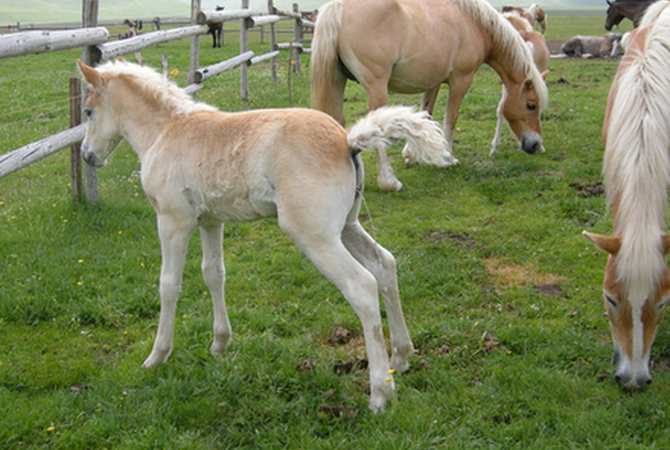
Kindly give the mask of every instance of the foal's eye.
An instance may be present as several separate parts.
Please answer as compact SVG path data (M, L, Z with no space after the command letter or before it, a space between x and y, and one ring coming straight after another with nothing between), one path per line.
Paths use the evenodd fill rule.
M537 105L532 103L528 103L527 102L526 107L529 111L534 111L537 107Z
M90 118L93 112L94 111L90 108L84 108L84 110L83 111L86 116Z

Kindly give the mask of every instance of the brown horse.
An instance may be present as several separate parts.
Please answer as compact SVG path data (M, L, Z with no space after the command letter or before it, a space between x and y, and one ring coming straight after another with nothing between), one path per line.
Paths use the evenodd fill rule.
M491 66L501 78L508 92L503 109L503 114L526 152L532 154L541 151L540 112L548 102L548 93L543 77L534 65L531 52L515 28L484 0L335 0L321 8L312 45L312 100L315 108L327 112L344 125L343 102L347 79L357 80L367 92L370 111L386 104L389 91L404 93L423 93L422 109L432 113L441 83L449 84L448 105L443 127L448 143L441 158L428 161L440 166L447 166L457 162L451 154L452 135L458 116L460 105L479 67L485 63ZM402 190L402 184L396 179L384 149L377 149L378 179L381 188L387 190ZM407 151L402 153L409 161Z
M550 57L550 53L543 34L534 30L529 22L515 13L503 13L503 15L514 27L519 33L525 42L532 48L533 60L537 68L541 73L548 72L548 68ZM498 106L497 113L497 122L495 135L492 144L491 155L495 154L498 150L500 145L503 120L502 110L507 93L503 85L503 96Z
M632 21L635 27L637 28L643 15L649 5L656 0L628 0L611 2L607 0L608 8L606 14L605 29L609 31L616 25L618 25L625 17Z
M604 302L610 324L614 346L615 379L622 388L632 390L643 388L652 381L649 369L651 349L658 327L670 298L670 272L665 258L670 248L670 235L665 234L665 217L670 179L670 130L667 126L670 121L670 19L670 2L660 1L648 8L638 28L632 32L627 48L610 90L603 129L604 154L603 171L608 201L611 207L614 237L583 232L597 247L609 253L603 284Z

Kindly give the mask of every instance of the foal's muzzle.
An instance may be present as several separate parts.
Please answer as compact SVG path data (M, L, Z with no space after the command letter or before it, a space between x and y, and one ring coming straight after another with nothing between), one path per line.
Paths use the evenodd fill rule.
M82 159L89 165L98 168L105 166L105 162L97 157L97 155L90 150L88 144L83 142L82 147Z

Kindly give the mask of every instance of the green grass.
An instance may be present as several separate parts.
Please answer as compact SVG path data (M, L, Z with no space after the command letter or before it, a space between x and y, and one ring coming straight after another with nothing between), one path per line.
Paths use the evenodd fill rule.
M580 235L583 228L607 234L612 228L602 196L583 196L569 184L599 182L603 151L600 136L606 98L617 61L551 60L549 80L550 105L542 117L546 154L529 156L521 152L506 129L500 154L488 157L500 92L500 80L490 68L482 67L461 108L453 150L461 164L449 169L403 165L398 144L390 152L394 169L407 191L387 194L377 188L374 153L365 152L367 208L363 224L396 258L406 319L417 351L409 373L396 376L396 394L383 415L373 415L367 408L367 371L335 372L335 365L355 361L361 355L360 324L349 304L278 229L274 220L226 226L224 241L227 275L227 303L234 334L228 354L219 362L208 356L212 317L210 300L200 273L200 247L197 235L191 243L177 316L174 351L167 364L149 372L139 367L151 348L157 325L160 254L154 213L140 189L137 156L124 144L100 173L100 204L93 206L71 203L69 188L69 156L65 150L0 181L0 445L4 448L210 449L215 448L454 448L534 448L551 449L668 448L670 441L666 415L670 405L670 331L662 322L652 353L654 382L644 393L623 394L611 379L611 336L602 305L600 285L606 259ZM67 128L67 85L79 51L0 60L0 91L8 101L0 116L1 154ZM250 102L240 101L237 71L207 81L197 98L229 111L288 106L287 55L283 53L278 84L272 83L268 66L250 68ZM178 84L185 85L188 66L188 41L148 48L141 53L147 63L158 68L161 54L167 54ZM349 124L366 112L366 95L358 85L349 85L345 110ZM304 76L291 76L293 106L309 106L309 71L307 58L303 59ZM201 64L206 65L238 52L234 36L228 33L225 49L211 49L209 40L202 39ZM549 40L572 33L573 18L551 17ZM593 17L576 33L601 34L603 18ZM331 343L336 325L350 330L354 338L345 343ZM339 408L358 411L355 418L332 418L328 411ZM420 97L393 95L390 102L417 105ZM436 119L443 120L447 88L437 100ZM544 294L538 287L558 284L558 295ZM251 42L257 54L265 47Z

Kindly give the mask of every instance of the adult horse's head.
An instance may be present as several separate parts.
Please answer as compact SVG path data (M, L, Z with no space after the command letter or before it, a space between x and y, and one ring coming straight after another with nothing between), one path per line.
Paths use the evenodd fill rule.
M87 164L96 167L103 167L106 160L117 147L122 139L117 123L113 116L111 109L106 103L106 87L108 81L102 73L78 60L78 65L85 82L91 86L91 90L84 104L84 113L87 117L87 128L86 135L82 144L82 157Z
M608 8L606 14L606 18L604 27L607 31L611 31L612 27L618 24L626 17L621 11L616 4L616 2L611 2L607 0Z
M545 71L540 77L529 77L522 83L517 83L511 80L506 83L503 93L502 108L502 113L519 142L522 150L529 154L535 154L539 152L544 152L543 141L541 136L540 115L547 101L546 86L543 82L549 72Z
M649 368L650 352L657 330L670 297L670 272L665 261L665 256L670 249L670 235L664 235L658 242L656 259L663 259L660 268L645 267L649 275L640 281L623 274L619 267L619 258L621 247L621 240L620 236L610 237L584 232L585 236L591 240L597 247L609 254L603 285L604 302L610 325L614 347L613 363L616 367L615 381L623 388L629 390L642 389L651 383L652 379Z

